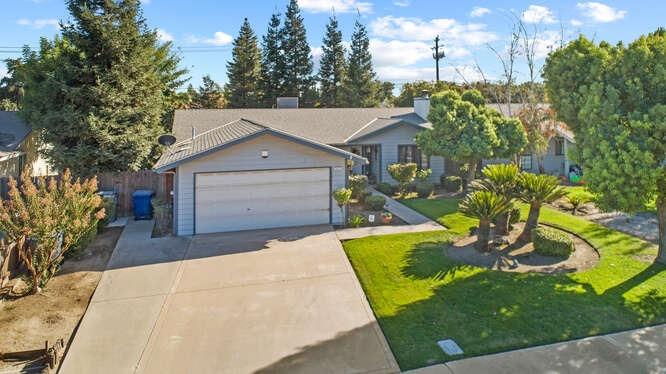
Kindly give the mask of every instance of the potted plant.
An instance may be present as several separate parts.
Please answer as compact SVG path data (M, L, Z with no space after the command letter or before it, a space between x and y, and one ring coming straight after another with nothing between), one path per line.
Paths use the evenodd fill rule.
M388 212L382 212L380 215L380 219L382 224L387 225L391 223L393 218L393 217L392 213Z

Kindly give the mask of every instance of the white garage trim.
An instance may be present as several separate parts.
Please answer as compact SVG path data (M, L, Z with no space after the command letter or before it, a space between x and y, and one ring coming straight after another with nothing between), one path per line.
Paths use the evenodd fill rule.
M193 228L195 234L280 227L315 224L331 224L333 220L332 192L333 186L332 167L295 167L291 168L236 170L197 172L193 173ZM205 191L200 190L202 181L201 177L217 175L222 178L228 176L227 180L222 180L210 187L219 186L222 190L226 189L227 196L231 195L230 200L234 201L234 193L239 198L250 191L243 187L269 188L275 186L276 188L269 192L264 191L261 196L266 196L269 201L272 196L279 196L280 186L288 186L279 182L284 181L289 184L289 179L284 176L291 175L296 176L300 171L306 182L312 177L311 183L316 183L319 189L315 188L311 207L314 207L310 219L304 217L301 221L298 217L299 211L291 212L297 215L286 220L284 224L279 224L279 218L272 224L270 220L256 226L240 224L224 229L226 225L222 223L217 227L203 224L199 224L203 219L212 219L200 217L201 211L197 211L198 199L203 198ZM286 197L291 199L301 196L308 197L300 191L292 189ZM282 207L273 212L269 211L265 214L278 215L282 212L289 212L288 207ZM246 220L250 219L251 213L247 215L242 212L237 212L240 218ZM224 201L222 194L206 201ZM316 208L323 202L325 203L327 212L322 215L323 207ZM271 177L275 179L266 183L262 183L262 179L270 179ZM326 187L322 183L326 177ZM303 183L296 179L292 182ZM247 182L244 182L244 174L247 178ZM200 185L196 186L198 178ZM326 189L325 194L321 187ZM279 181L275 181L276 176Z

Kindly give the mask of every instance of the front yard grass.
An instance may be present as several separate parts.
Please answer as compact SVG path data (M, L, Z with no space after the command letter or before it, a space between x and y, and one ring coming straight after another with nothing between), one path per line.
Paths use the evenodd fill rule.
M559 275L504 273L458 263L445 256L442 249L456 237L467 234L477 222L457 212L458 199L412 199L403 203L446 226L447 231L370 237L345 242L344 247L368 297L377 318L402 369L410 369L458 358L445 356L436 344L439 339L452 338L463 348L466 357L550 343L666 322L666 266L651 263L657 250L654 245L585 220L545 207L541 210L541 221L567 228L585 238L600 251L601 258L598 266L585 272Z

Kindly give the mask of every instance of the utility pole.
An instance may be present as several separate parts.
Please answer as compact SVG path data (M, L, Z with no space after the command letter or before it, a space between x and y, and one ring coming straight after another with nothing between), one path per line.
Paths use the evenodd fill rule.
M440 39L438 34L434 39L435 47L431 48L434 50L433 57L435 61L436 65L436 82L439 83L440 79L439 72L440 74L439 67L439 60L444 58L445 54L444 49L440 51L439 47L439 43Z

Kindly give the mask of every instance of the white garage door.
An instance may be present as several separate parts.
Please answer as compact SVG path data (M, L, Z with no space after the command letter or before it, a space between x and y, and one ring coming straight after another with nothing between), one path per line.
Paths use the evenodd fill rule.
M195 174L195 233L207 233L318 224L330 223L330 170L326 168L311 168L307 169L293 169L258 171L207 173Z

